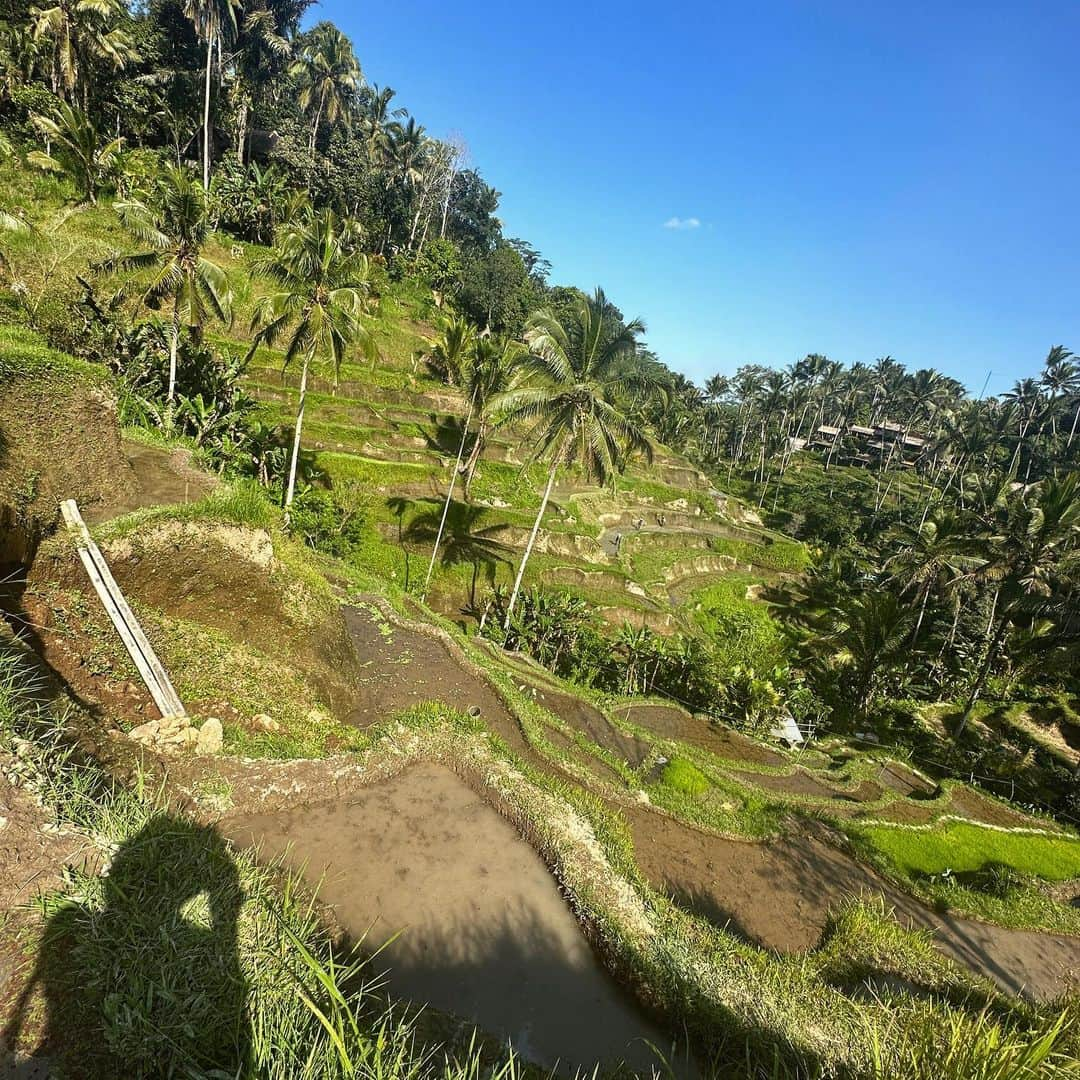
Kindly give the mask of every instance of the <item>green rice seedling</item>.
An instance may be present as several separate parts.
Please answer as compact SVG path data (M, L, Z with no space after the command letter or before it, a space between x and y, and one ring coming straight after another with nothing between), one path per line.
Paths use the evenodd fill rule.
M875 1054L874 1080L890 1080L897 1076L909 1080L1072 1080L1080 1075L1080 1063L1067 1047L1070 1023L1067 1013L1037 1018L1029 1027L1010 1027L995 1018L988 1009L972 1017L960 1012L925 1013L920 1022L908 1025L901 1038L901 1049L895 1061L887 1058L876 1033L872 1037Z

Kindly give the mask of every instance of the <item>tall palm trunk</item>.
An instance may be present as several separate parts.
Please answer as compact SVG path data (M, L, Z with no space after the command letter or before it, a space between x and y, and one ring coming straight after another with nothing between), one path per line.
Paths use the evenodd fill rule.
M175 402L180 328L180 303L179 292L174 297L170 341L169 376L166 409L165 425L167 429L171 429Z
M247 130L250 107L250 101L245 94L241 101L237 123L237 141L236 152L241 165L246 164L247 158L246 148L247 140Z
M557 472L559 464L565 444L554 457L538 512L524 553L521 560L508 605L503 625L504 630L508 630L526 567L538 534L544 514L546 510Z
M486 438L486 423L482 413L476 436L467 461L462 467L465 476L464 485L464 498L469 502L472 485Z
M428 587L431 579L444 532L454 488L461 464L473 410L473 402L471 402L464 426L456 460L453 468L441 518L421 595L421 600L425 600Z
M207 47L204 94L203 133L203 186L208 190L210 179L210 161L211 147L210 124L211 86L213 48L214 42L212 34L207 40Z
M321 120L323 108L323 102L320 100L319 106L316 112L309 140L309 153L313 160L314 158L318 131Z
M957 738L964 731L971 712L980 696L999 647L1004 636L1008 621L1007 617L1002 616L998 621L997 628L989 642L978 676L966 702L965 707L955 734Z
M1078 420L1080 420L1080 400L1078 400L1074 407L1074 414L1067 443L1067 449L1071 448L1077 430Z
M313 355L310 350L305 353L302 369L299 391L298 407L295 424L294 440L284 507L286 524L288 523L290 510L294 497L305 405L309 367Z
M440 229L440 239L444 239L446 233L449 207L451 198L454 180L456 176L456 168L451 168L447 184L446 192L443 202Z

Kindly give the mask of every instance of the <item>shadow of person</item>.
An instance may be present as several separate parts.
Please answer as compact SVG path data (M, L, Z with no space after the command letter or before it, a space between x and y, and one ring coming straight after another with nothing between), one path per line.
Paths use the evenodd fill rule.
M0 1037L0 1046L14 1047L19 1038L33 1057L61 1061L77 1076L90 1078L180 1076L243 1077L250 1072L251 1042L246 987L237 951L238 921L243 895L235 862L219 833L161 812L120 846L106 872L52 914L43 932L37 964ZM47 1014L36 1046L35 999L43 995Z

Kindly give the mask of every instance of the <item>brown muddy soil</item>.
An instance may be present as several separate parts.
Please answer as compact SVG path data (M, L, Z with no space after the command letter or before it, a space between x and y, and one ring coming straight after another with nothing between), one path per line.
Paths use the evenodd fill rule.
M936 786L898 762L888 762L881 769L877 777L878 782L885 787L906 797L924 798L933 798L938 790Z
M77 858L80 850L85 847L85 840L72 831L60 831L51 825L49 817L25 791L9 782L8 775L18 770L20 761L15 757L0 753L0 884L0 912L9 912L32 901L40 893L56 889L62 882L62 869L65 864Z
M882 895L904 925L934 930L936 944L946 955L976 972L990 977L1005 990L1049 1000L1067 987L1069 971L1080 972L1080 938L1006 929L934 912L895 888L832 845L809 835L794 835L766 843L735 841L696 830L642 808L623 809L632 831L637 862L650 882L687 908L754 943L784 953L801 952L818 944L830 909L849 896Z
M100 522L148 507L183 504L199 500L217 486L217 479L193 466L190 452L182 449L170 450L124 441L121 448L132 470L135 482L111 494L107 499L87 509L84 517L90 523Z
M124 497L135 485L134 475L121 449L114 394L102 381L39 373L33 377L8 379L0 387L0 492L0 560L25 559L30 550L22 533L27 523L37 538L57 520L59 502L74 497L81 506L92 507L118 491Z
M343 608L357 667L359 686L357 704L344 718L347 722L363 728L392 717L395 713L425 701L439 701L463 712L478 709L480 719L507 742L514 752L528 756L533 754L518 723L499 696L486 680L469 672L451 654L446 644L438 638L390 620L371 605Z
M625 1061L639 1069L656 1061L644 1040L661 1047L668 1042L603 969L541 859L510 825L448 768L420 763L398 776L340 801L228 821L222 831L239 846L257 846L261 859L284 857L286 865L302 872L347 932L375 949L401 933L375 961L379 969L389 968L389 987L395 995L431 1003L437 1009L464 1017L507 1041L524 1056L546 1066L590 1067L599 1061Z
M1052 823L1048 826L1026 815L1018 810L1013 810L968 788L956 787L951 790L949 804L944 812L967 818L981 823L1009 828L1053 827Z
M616 728L599 709L580 698L559 691L544 683L529 681L527 685L538 703L587 736L595 743L619 757L633 768L639 767L649 755L649 745L643 741Z
M584 768L599 780L622 787L625 783L618 772L592 754L580 748L572 739L550 726L545 726L544 736L547 740L567 754L575 762Z
M621 706L618 711L618 717L638 725L663 738L682 741L732 761L743 761L756 764L779 766L790 764L786 757L739 733L701 720L674 706L644 704Z

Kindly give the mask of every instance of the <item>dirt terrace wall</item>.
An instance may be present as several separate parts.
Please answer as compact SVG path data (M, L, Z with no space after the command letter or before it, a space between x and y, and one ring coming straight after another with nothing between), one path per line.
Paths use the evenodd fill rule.
M122 450L115 397L104 380L82 379L67 373L58 374L36 371L31 375L0 380L0 561L23 561L33 550L38 539L57 523L59 502L74 497L82 507L91 506L135 488L135 476Z
M131 602L148 606L169 616L217 630L262 654L302 672L336 714L346 714L353 705L357 693L355 653L337 600L314 589L278 560L270 536L263 530L211 523L167 521L146 526L137 533L117 539L103 538L99 544L122 591ZM69 546L59 541L43 546L29 573L30 585L53 584L86 591L89 587L82 565Z

